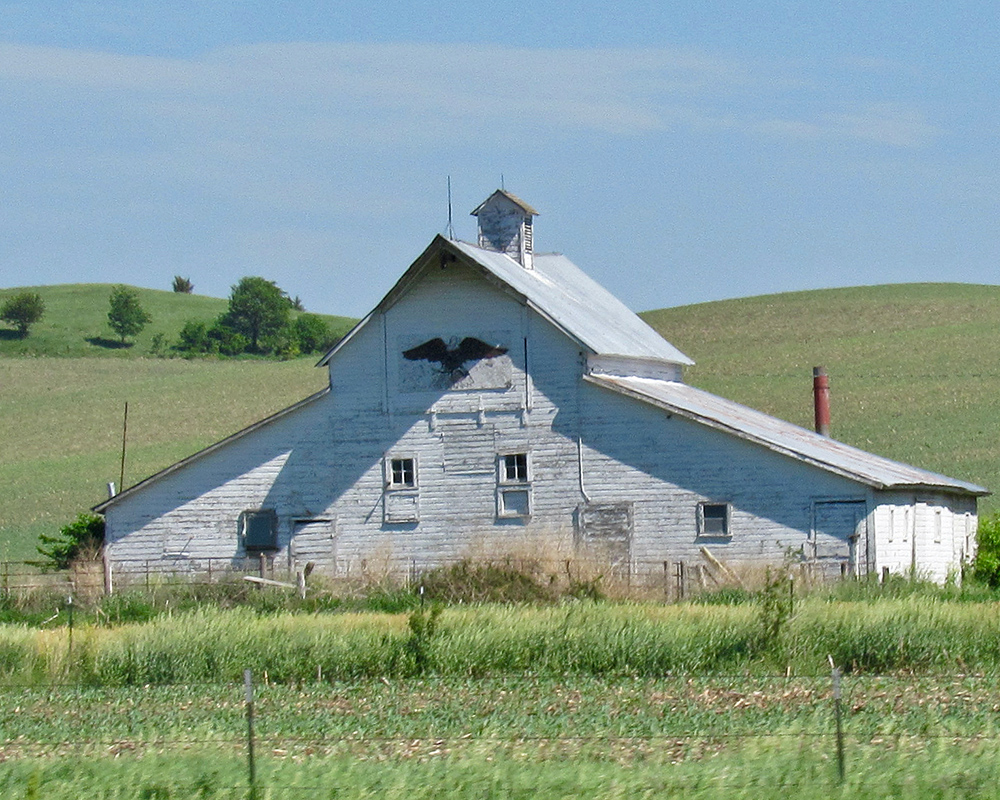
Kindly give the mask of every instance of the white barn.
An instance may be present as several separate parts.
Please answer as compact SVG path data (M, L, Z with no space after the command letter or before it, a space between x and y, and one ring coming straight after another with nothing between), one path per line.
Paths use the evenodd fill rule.
M508 193L498 190L474 211L480 225L477 245L436 237L379 304L319 362L330 370L328 388L142 481L95 507L106 519L106 559L117 569L203 570L214 558L235 561L262 553L293 570L311 561L323 571L344 574L379 553L401 568L432 566L474 552L506 553L526 541L550 543L553 552L594 554L632 576L663 575L665 563L701 561L703 547L729 565L799 560L836 574L920 573L940 582L957 573L974 549L977 500L987 489L873 455L684 384L682 370L692 362L562 255L532 252L533 208Z

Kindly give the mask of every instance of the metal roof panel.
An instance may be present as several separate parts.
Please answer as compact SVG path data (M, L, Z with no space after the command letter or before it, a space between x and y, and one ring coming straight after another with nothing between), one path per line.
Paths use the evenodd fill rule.
M562 254L533 254L533 269L527 269L505 254L483 249L465 242L451 241L451 245L523 296L552 320L597 354L659 359L673 363L691 365L693 361L668 342L612 294L587 275Z
M590 375L586 377L591 382L653 404L785 454L817 465L879 489L906 488L936 489L975 495L989 495L991 490L870 453L680 382L645 378Z

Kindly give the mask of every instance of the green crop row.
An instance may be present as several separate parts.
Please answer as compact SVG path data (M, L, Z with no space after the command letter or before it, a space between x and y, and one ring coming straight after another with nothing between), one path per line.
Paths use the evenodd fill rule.
M945 798L998 796L997 678L848 677L844 682L843 716L845 781L839 782L833 700L829 678L692 677L599 679L588 675L557 678L439 678L254 686L257 798L589 797L769 797L791 792L804 797L884 797ZM95 688L75 686L0 689L0 796L16 798L241 798L250 796L246 717L242 686L231 684Z

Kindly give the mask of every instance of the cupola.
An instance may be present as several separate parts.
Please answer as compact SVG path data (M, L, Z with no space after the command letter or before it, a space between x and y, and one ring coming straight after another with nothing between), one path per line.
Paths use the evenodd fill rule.
M506 254L528 269L532 269L532 257L533 249L532 238L533 218L538 213L530 206L515 196L499 188L470 213L478 219L478 246L484 249Z

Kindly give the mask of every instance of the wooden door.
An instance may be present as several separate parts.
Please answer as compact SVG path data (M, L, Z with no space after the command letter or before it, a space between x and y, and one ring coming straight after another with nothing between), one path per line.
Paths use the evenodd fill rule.
M630 571L631 544L633 525L633 505L629 501L619 503L590 503L579 507L577 517L577 542L578 550L582 556L593 559L600 567L607 567L614 575L627 576Z
M296 520L293 525L293 532L290 549L291 566L293 570L304 568L310 562L314 563L316 569L329 574L336 573L336 535L335 522L331 520Z
M835 577L839 575L863 575L868 573L871 560L868 551L867 510L865 501L849 500L814 501L813 510L813 525L810 538L811 558L825 577Z

